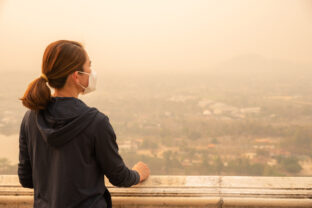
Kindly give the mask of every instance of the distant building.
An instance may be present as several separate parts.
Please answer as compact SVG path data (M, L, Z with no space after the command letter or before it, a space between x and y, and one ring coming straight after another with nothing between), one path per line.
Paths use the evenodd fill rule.
M204 110L203 113L204 116L208 116L212 115L212 112L209 110Z
M203 99L198 102L198 107L199 105L202 109L203 108L215 102L207 99Z
M129 140L125 141L122 141L118 142L118 146L121 151L137 150L138 148L138 144L136 142Z
M256 114L260 113L261 108L259 107L252 107L250 108L244 108L240 109L241 113L248 114Z
M271 159L267 161L267 165L271 166L275 166L277 164L277 160L275 159Z
M168 117L169 117L173 114L172 113L167 111L163 113L165 114L164 115Z
M256 155L256 153L254 152L249 152L245 153L242 155L249 159L254 159Z
M177 96L171 96L173 97L169 98L169 101L176 102L186 102L188 100L193 100L196 98L193 96L186 96L181 95Z

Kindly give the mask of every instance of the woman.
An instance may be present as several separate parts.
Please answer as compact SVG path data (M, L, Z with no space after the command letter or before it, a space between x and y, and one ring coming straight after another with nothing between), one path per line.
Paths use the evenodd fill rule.
M129 187L146 179L150 172L149 168L142 162L137 163L131 170L127 168L118 152L118 147L116 141L116 136L107 116L97 110L88 106L78 98L78 94L85 94L95 90L96 78L96 72L90 68L91 62L86 52L80 43L72 41L62 40L51 43L45 50L42 65L42 75L31 83L21 99L24 106L30 109L26 112L21 124L19 142L19 155L18 174L21 185L28 188L34 188L34 206L39 208L88 207L96 208L111 207L111 197L104 183L104 174L114 186ZM52 96L47 83L56 90Z

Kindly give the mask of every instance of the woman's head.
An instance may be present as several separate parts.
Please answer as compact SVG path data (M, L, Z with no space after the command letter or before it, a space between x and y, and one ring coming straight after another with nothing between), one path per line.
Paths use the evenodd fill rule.
M79 82L85 86L89 85L88 84L88 78L83 76L83 74L77 72L90 72L90 62L87 54L83 47L80 43L74 41L64 40L59 40L48 45L44 53L42 63L42 73L43 75L31 82L28 87L24 95L20 100L22 100L23 105L28 108L33 110L37 110L44 109L47 105L51 98L51 93L50 89L47 84L47 82L53 88L57 90L63 89L66 85L73 89L80 90L84 90L79 87Z

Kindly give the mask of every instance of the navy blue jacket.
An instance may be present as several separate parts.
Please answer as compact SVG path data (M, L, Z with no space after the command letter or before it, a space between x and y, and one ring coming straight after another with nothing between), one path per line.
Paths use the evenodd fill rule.
M107 116L100 112L95 108L88 107L84 102L77 98L71 97L52 97L46 109L38 111L28 110L25 114L20 127L18 176L20 182L23 187L34 189L34 208L96 208L111 207L111 197L104 183L104 174L113 185L121 187L129 187L138 183L140 178L139 174L135 171L128 169L118 152L118 146L116 142L116 136Z

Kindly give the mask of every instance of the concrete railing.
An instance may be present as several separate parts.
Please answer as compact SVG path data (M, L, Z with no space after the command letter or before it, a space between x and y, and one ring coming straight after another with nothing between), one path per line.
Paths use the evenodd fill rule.
M120 188L112 186L107 180L106 183L111 193L113 201L113 207L120 208L137 208L142 207L146 208L153 207L188 207L217 207L219 208L250 207L254 208L259 207L292 207L290 208L301 207L312 208L312 177L266 177L232 176L151 176L148 180L141 184L128 188ZM33 199L33 190L22 188L19 183L17 176L2 175L0 178L0 208L5 207L27 208L32 207Z

